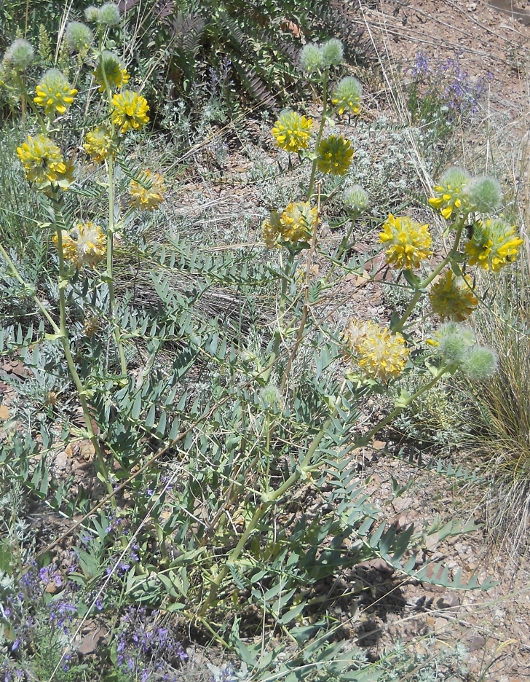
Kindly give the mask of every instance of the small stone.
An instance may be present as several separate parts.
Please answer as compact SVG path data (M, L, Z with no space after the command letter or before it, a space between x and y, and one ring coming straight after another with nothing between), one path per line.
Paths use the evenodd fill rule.
M486 639L481 635L475 635L468 643L467 647L469 651L475 651L484 648L486 645Z
M372 560L362 562L357 564L356 568L362 568L366 570L374 570L384 574L391 575L395 569L387 564L382 558L377 558Z
M459 599L457 595L453 593L445 593L436 600L436 604L437 608L442 609L453 608L459 605Z

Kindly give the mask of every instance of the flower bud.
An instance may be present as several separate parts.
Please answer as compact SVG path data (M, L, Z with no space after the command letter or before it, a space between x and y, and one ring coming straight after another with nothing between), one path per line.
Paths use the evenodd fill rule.
M309 43L302 48L300 55L300 65L303 70L309 73L317 72L324 67L324 61L322 51L318 46L312 43Z
M438 184L434 188L435 196L428 200L430 205L439 210L442 216L447 220L460 214L466 214L470 211L469 200L467 190L470 180L468 173L460 167L451 167L442 174Z
M90 6L85 9L84 13L85 15L85 19L90 23L97 22L99 18L99 9L94 6Z
M100 88L98 89L102 92L108 87L112 90L121 89L123 85L127 84L129 80L129 75L118 57L113 53L107 50L103 50L101 54L94 72L94 77Z
M34 56L34 49L30 43L25 39L19 38L13 42L4 55L4 60L16 69L20 71L24 70L32 63Z
M346 110L355 115L359 114L361 110L360 104L362 95L362 85L356 78L348 76L340 80L337 84L332 94L332 104L337 107L339 115L342 115Z
M110 2L106 3L99 8L97 21L101 24L111 27L119 24L120 20L120 15L118 6L114 3Z
M355 185L348 187L344 190L343 197L344 204L356 213L362 213L369 205L367 193L360 185L356 184Z
M478 345L470 348L460 364L460 368L469 379L473 381L482 381L487 379L494 375L497 370L498 361L496 355L493 350L487 347Z
M282 404L282 396L280 391L278 387L273 384L268 385L263 387L260 392L260 397L266 408L274 408Z
M73 21L68 23L65 33L66 40L70 49L79 52L87 48L91 45L93 38L93 34L89 27L80 22Z
M500 207L502 200L502 190L500 184L495 178L489 177L477 177L470 182L467 190L470 204L473 210L482 213L493 213Z
M344 56L343 53L343 45L341 41L335 38L332 38L322 45L321 51L324 64L327 67L340 65L343 61Z
M436 334L436 338L438 342L437 351L447 362L459 364L462 362L470 348L476 343L475 335L470 327L458 324L453 321L443 325Z

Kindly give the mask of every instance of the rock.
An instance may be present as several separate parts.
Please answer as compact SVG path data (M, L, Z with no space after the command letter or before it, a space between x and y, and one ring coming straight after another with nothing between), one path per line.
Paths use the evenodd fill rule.
M392 504L397 513L400 513L409 510L413 505L414 501L409 497L403 496L405 497L399 497L393 500Z
M56 472L65 471L67 467L68 461L68 456L66 451L59 451L56 455L53 462L53 468Z
M91 655L95 653L99 644L108 637L108 630L103 626L97 625L95 629L87 633L83 638L76 652L81 656Z
M468 651L475 651L484 648L486 645L486 639L481 635L475 635L471 639L467 645Z
M459 598L456 594L447 592L440 597L436 600L436 607L440 609L444 609L453 608L459 605Z
M384 560L380 558L376 558L369 561L362 562L357 564L356 568L360 568L364 569L368 571L373 570L377 571L383 574L389 575L393 574L395 569L387 564Z

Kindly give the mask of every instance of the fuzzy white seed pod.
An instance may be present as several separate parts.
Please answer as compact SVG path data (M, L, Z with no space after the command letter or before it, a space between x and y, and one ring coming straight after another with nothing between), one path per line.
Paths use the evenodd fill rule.
M333 38L324 43L321 49L324 66L328 67L333 66L338 66L342 63L344 58L343 45L341 41L335 38Z
M300 54L300 65L303 70L309 73L319 72L324 66L324 62L321 48L311 42L303 47Z
M99 10L97 7L93 6L88 6L84 11L85 18L89 23L93 23L98 21L99 15Z
M103 25L111 27L119 24L120 20L120 15L118 6L114 3L110 2L106 3L99 8L98 17L98 22Z
M33 62L34 56L34 49L30 43L25 39L19 38L14 41L5 53L4 58L5 61L17 70L22 71L26 69Z
M66 40L70 49L79 52L89 47L93 40L93 34L90 28L81 22L72 21L68 23L65 33Z
M498 362L497 357L494 351L487 347L478 345L469 349L460 364L460 368L465 375L472 381L483 381L493 376L497 370Z
M468 351L476 342L475 335L470 327L453 322L450 322L443 325L436 335L438 342L437 352L448 362L458 364L462 362Z
M493 213L499 208L502 202L502 190L498 181L492 177L476 177L468 184L467 192L472 210L482 213Z

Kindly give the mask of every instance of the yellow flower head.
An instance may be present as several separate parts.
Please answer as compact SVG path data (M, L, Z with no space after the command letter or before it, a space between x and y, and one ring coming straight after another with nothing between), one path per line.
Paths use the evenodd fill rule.
M157 173L153 173L149 170L146 170L141 173L141 182L132 180L130 184L131 205L142 210L155 211L164 200L163 194L166 190L163 176Z
M497 272L508 263L514 261L517 256L519 248L523 240L517 236L515 226L511 226L500 218L492 218L476 221L473 227L473 235L464 248L469 256L469 265L477 265L486 270Z
M289 110L281 113L272 130L274 136L279 147L289 152L296 152L307 147L310 139L313 120Z
M341 136L330 136L319 143L317 150L318 155L317 160L317 169L323 173L329 173L333 175L344 175L350 166L353 155L353 151L350 141L345 139Z
M67 170L62 154L58 146L53 143L51 139L42 134L39 134L34 137L28 136L27 141L17 148L17 154L24 168L26 178L31 181L36 183L41 188L47 186L52 182L57 181Z
M105 257L106 251L106 237L99 226L94 225L91 221L86 223L80 223L67 233L63 233L62 238L63 253L66 260L71 261L78 269L84 266L95 267L97 263ZM53 240L56 245L58 244L57 235L54 235Z
M113 95L112 103L111 116L112 123L118 126L123 134L132 129L141 129L149 120L147 113L149 107L145 98L134 91L127 90Z
M85 143L83 146L86 152L90 155L92 159L98 163L102 162L113 154L112 141L108 130L104 127L97 126L97 127L86 134Z
M400 333L393 334L386 328L381 325L369 321L361 322L352 318L344 335L345 340L351 354L355 356L358 366L368 376L383 382L395 378L401 374L406 365L410 351L405 345L405 340Z
M311 236L317 222L317 208L311 208L310 202L295 202L288 205L280 217L279 226L280 234L283 239L295 243L299 241L306 240Z
M36 87L36 96L33 101L40 106L44 107L45 115L51 115L55 110L60 114L64 114L73 101L78 91L71 87L63 73L56 69L50 69L43 76L40 83Z
M54 181L53 186L49 183L45 183L45 186L40 187L46 195L51 196L53 190L58 187L64 191L68 190L70 186L75 182L74 172L75 168L74 162L70 159L64 161L64 171L57 173L57 177Z
M105 50L101 55L93 75L96 81L99 85L99 91L102 92L106 90L106 82L111 90L120 89L128 83L130 77L126 70L123 66L118 57L109 51Z
M345 77L338 82L332 94L332 104L337 107L340 116L346 111L356 115L360 114L361 109L362 85L355 77Z
M449 269L442 274L438 280L431 288L429 295L430 302L433 310L443 321L447 319L454 321L463 321L467 319L478 305L478 301L473 292L471 279L469 275L462 277L455 277L453 271Z
M386 262L398 268L411 269L417 268L421 261L429 257L432 253L429 247L432 241L427 224L422 225L408 217L394 217L391 213L383 226L383 232L379 234L380 242L388 246L386 252Z
M271 211L269 218L263 221L262 226L262 233L263 239L267 248L274 248L279 246L278 239L281 234L281 229L282 227L278 211Z
M428 200L430 205L434 208L440 211L441 215L448 221L454 213L458 214L470 208L467 204L469 203L466 195L466 191L470 180L470 177L466 171L458 167L453 167L444 172L441 177L438 185L433 188L436 195Z

